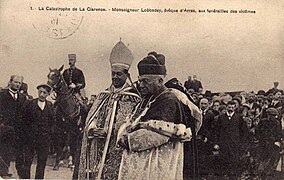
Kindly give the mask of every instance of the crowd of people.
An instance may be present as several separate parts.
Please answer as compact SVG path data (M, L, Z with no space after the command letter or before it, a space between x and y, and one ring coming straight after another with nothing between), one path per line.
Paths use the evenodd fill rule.
M65 149L69 149L69 165L73 172L73 179L246 179L257 179L278 178L277 170L281 172L284 168L282 164L283 136L282 128L284 96L283 91L278 89L279 83L275 82L273 88L267 91L247 92L212 93L208 91L204 92L202 84L195 75L183 84L175 78L165 82L167 72L165 55L150 51L137 65L139 77L137 81L133 82L128 71L131 66L133 59L132 52L120 40L114 47L110 54L112 85L97 95L92 95L88 101L84 91L86 84L83 72L75 66L76 60L76 54L68 54L70 68L66 69L62 74L62 81L59 75L63 67L58 70L50 70L47 83L38 85L38 98L33 98L27 94L27 85L23 85L23 76L12 75L7 87L0 90L0 176L4 178L14 176L9 173L10 163L14 157L18 178L31 179L31 166L36 152L37 158L35 179L43 179L49 153L56 153L53 171L58 171L64 158ZM77 122L64 114L66 107L59 106L59 96L63 88L62 83L66 84L67 90L81 107L81 117ZM49 95L56 99L54 104L46 99Z
M283 114L283 106L284 98L282 90L277 89L278 82L275 82L273 88L266 91L260 89L257 93L251 92L237 92L213 94L209 93L202 94L191 90L189 90L195 104L199 106L203 116L203 122L201 128L196 137L197 143L199 171L201 176L209 176L213 177L221 174L232 175L238 175L243 177L258 178L275 177L283 170L281 155L283 148L283 144L282 140L283 136L282 128Z

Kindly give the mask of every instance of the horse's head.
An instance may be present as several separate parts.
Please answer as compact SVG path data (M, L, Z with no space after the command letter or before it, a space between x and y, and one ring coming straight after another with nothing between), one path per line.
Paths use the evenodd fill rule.
M58 69L50 69L49 67L49 74L47 75L48 79L47 85L48 84L53 88L56 93L56 98L57 106L59 107L57 113L61 114L62 115L66 118L73 118L78 117L79 112L80 114L80 109L78 104L76 102L72 93L73 92L72 89L69 89L66 83L63 78L63 74L62 76L61 72L62 71L64 66L63 65Z
M60 85L62 81L62 77L61 72L63 69L64 65L63 65L58 69L51 69L49 68L50 71L48 75L47 74L48 80L47 84L48 84L55 89Z

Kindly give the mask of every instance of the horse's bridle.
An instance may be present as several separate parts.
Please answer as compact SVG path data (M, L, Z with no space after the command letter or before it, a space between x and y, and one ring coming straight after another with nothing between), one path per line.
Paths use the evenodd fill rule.
M66 92L60 92L63 83L67 84L64 79L62 74L60 72L59 76L60 80L54 85L52 87L55 91L57 94L66 95L67 95L67 97L63 99L60 99L60 100L56 98L54 99L58 102L68 100L69 98L73 98L72 95L73 97L73 92L74 90L72 88L70 89ZM77 116L79 115L81 110L80 106L78 106L77 112L76 110L73 114L70 115L64 111L64 107L63 109L60 105L58 105L65 114L66 115L72 118Z
M73 92L72 93L73 89L70 89L65 93L60 92L61 88L62 88L62 84L64 83L67 84L64 79L62 74L59 74L60 81L59 81L54 85L52 87L55 91L56 89L56 93L64 95L65 95L71 94L72 96ZM66 100L65 98L64 100Z

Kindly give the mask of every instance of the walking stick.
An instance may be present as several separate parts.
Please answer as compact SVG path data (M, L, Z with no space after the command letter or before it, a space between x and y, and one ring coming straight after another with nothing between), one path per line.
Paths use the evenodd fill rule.
M114 120L115 118L115 114L117 106L117 100L115 100L113 104L113 108L111 116L109 125L107 135L105 144L100 165L98 173L98 178L96 179L100 180L101 178L104 165L109 144L112 131L113 127Z

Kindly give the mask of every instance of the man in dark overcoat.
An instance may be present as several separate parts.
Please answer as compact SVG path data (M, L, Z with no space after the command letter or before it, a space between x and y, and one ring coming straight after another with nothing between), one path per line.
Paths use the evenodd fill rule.
M259 162L258 165L257 172L261 177L262 178L266 180L267 176L273 175L274 171L280 158L280 146L281 138L283 137L282 133L281 122L279 121L277 116L279 115L278 111L274 108L268 108L266 111L268 117L266 118L262 118L256 128L255 133L256 137L259 142L259 144L257 158Z
M202 110L202 115L203 119L201 128L197 134L197 143L198 151L199 165L198 163L200 174L202 175L206 175L210 173L212 173L212 167L214 166L211 160L209 159L212 154L213 156L213 145L212 141L214 137L214 126L215 124L214 115L213 111L209 108L209 103L208 99L204 98L203 97L200 101L200 105L199 105L201 112Z
M37 86L38 92L38 98L28 101L24 104L23 108L24 118L28 131L30 132L28 137L29 139L25 153L25 175L24 179L30 179L30 172L33 159L35 152L37 155L37 164L36 168L35 179L44 179L44 173L48 156L49 149L51 137L51 130L54 123L54 119L53 106L51 102L46 100L47 97L52 89L49 85L45 84L40 84L42 85Z
M241 117L235 112L236 107L234 101L229 101L227 105L227 112L219 116L216 123L215 128L215 139L216 145L215 143L214 149L220 151L220 160L221 167L218 167L222 170L223 175L227 176L231 176L232 178L236 178L240 175L241 171L240 166L240 158L244 153L244 148L246 143L246 139L248 136L248 130L245 123Z
M25 95L19 92L21 86L23 81L23 77L18 75L12 75L10 79L9 84L7 89L2 89L0 93L0 176L4 177L7 176L13 176L9 172L10 163L14 155L16 156L16 166L17 172L19 177L22 178L23 157L23 153L25 142L25 135L24 128L22 120L21 108L24 103L26 99Z

